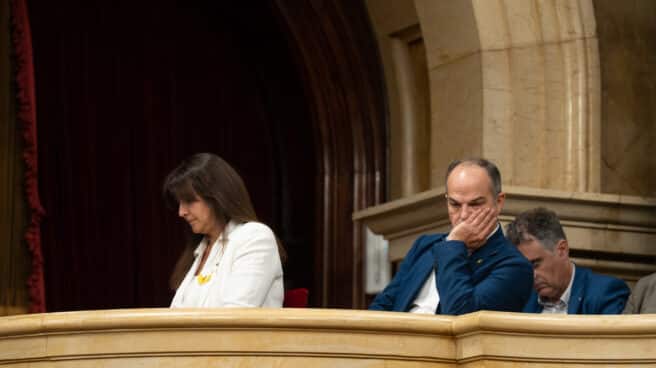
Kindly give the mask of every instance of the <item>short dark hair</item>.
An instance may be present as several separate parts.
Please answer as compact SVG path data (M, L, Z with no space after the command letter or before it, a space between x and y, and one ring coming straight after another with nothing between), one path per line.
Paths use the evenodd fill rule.
M557 243L561 240L567 239L559 220L555 212L543 207L539 207L521 213L511 222L506 226L506 238L517 247L521 242L529 240L530 235L539 241L545 249L554 250Z
M500 194L502 190L501 185L501 176L499 171L495 164L488 160L481 158L469 158L467 159L459 160L455 160L450 163L447 169L445 177L445 187L448 193L448 188L447 183L449 176L453 170L457 167L461 165L471 165L480 167L484 169L488 175L490 179L491 183L491 191L495 198Z

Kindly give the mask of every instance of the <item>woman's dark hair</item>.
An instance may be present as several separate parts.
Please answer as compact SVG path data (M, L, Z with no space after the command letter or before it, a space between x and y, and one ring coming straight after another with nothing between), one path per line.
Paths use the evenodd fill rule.
M236 171L225 161L217 155L209 153L197 153L186 159L167 176L163 185L163 194L166 202L172 208L177 208L180 201L192 202L197 196L203 199L213 212L219 222L223 224L233 221L239 224L258 220L249 195L242 179ZM174 291L179 286L194 260L193 250L202 239L203 234L192 234L176 264L170 279L170 286ZM278 250L282 262L286 261L286 252L277 238Z

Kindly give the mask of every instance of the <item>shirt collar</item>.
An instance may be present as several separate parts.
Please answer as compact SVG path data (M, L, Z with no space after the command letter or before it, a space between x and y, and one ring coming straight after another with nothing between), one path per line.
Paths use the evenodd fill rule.
M207 238L205 237L203 237L201 241L194 251L194 257L198 257L204 250L206 246L207 242Z
M479 247L476 251L486 245L492 236L499 230L500 226L500 224L498 223L496 228L492 231L489 233L483 246ZM467 252L470 257L473 253L471 250L467 249Z
M569 284L567 288L563 294L560 299L567 304L569 304L570 297L571 295L571 291L575 275L576 269L575 271L575 266L572 262L572 271L571 278Z
M486 238L486 242L488 240L499 230L500 224L498 223L496 227L490 232Z
M495 254L498 250L506 241L500 226L498 223L496 229L489 234L484 244L477 249L472 252L473 253L468 253L470 257L474 256L480 258L484 258L491 255Z

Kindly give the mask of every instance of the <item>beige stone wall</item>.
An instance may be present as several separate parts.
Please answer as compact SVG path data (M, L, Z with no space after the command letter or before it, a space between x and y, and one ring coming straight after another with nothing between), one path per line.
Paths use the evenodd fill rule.
M465 156L483 156L497 162L505 184L558 190L599 191L599 161L598 70L594 15L589 1L449 1L417 0L416 5L426 45L430 78L432 118L431 157L431 187L443 185L443 173L450 160Z
M371 20L377 39L383 63L388 96L390 117L389 137L390 153L389 198L395 200L430 188L429 172L431 123L430 118L430 95L426 54L416 10L413 1L381 0L366 0Z
M523 0L483 1L417 0L413 1L369 0L367 4L383 58L390 108L390 199L402 198L443 184L443 173L450 160L467 156L482 156L492 159L500 166L504 184L574 192L597 192L646 196L656 196L656 161L649 153L649 143L656 141L656 56L656 3L649 0L622 2L606 0L527 1Z
M653 153L653 146L656 141L656 2L649 0L616 1L612 0L594 0L601 65L602 109L602 192L619 193L655 197L656 193L656 157Z
M561 216L579 263L632 281L655 270L656 248L651 246L656 232L656 198L656 182L656 157L649 149L656 141L656 2L648 0L617 1L611 0L417 0L413 1L369 0L368 5L383 57L391 112L390 177L392 190L389 203L357 213L353 216L390 241L390 260L399 260L417 236L425 232L449 230L449 223L443 205L444 171L451 160L469 156L483 156L495 162L500 168L509 208L502 212L501 222L510 221L519 211L540 205L552 208ZM389 39L400 38L407 40L407 34L423 43L426 59L427 97L417 80L422 73L410 73L416 80L406 84ZM428 176L430 190L417 193L422 186L409 186L398 178L418 178ZM429 129L424 128L416 110L428 98ZM408 144L426 144L419 132L430 132L428 147L408 153ZM639 210L641 220L637 224L619 214ZM426 150L429 154L427 164L415 165ZM581 198L585 198L585 205L594 211L581 211ZM416 92L414 105L407 101ZM599 213L610 213L614 216L598 217ZM411 69L422 68L416 62Z

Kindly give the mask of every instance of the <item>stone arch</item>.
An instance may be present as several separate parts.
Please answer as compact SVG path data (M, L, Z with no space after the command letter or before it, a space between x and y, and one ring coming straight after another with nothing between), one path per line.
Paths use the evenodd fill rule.
M433 133L431 137L431 182L433 187L441 185L443 170L452 158L471 155L481 155L496 161L504 175L505 184L571 191L600 191L600 81L595 18L591 0L529 2L525 1L451 1L417 0L415 4L426 48L430 84Z

